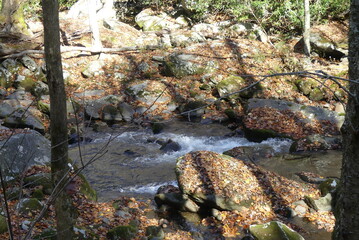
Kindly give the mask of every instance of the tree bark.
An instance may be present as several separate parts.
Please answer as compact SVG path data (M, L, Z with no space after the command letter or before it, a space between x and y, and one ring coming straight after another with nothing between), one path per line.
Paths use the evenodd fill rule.
M359 206L358 202L359 196L359 13L359 0L352 0L350 8L349 31L349 78L357 82L350 82L349 90L351 94L349 97L347 105L345 121L342 128L343 142L343 161L342 165L340 186L338 192L338 197L335 204L335 209L336 223L332 239L337 240L359 239Z
M72 205L72 201L70 197L63 189L68 178L67 174L69 169L68 162L68 139L67 122L66 95L63 76L62 67L60 47L58 0L43 0L42 4L43 11L45 58L50 95L50 116L51 152L51 163L52 179L54 186L58 186L61 191L55 201L55 207L57 227L57 239L61 240L68 239L73 239L74 210Z
M303 34L304 46L304 53L308 56L310 56L310 50L311 52L310 43L310 13L309 0L304 0L304 30Z

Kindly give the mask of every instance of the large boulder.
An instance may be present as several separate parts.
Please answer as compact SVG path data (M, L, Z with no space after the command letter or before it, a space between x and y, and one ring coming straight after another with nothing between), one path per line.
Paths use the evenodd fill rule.
M252 141L259 142L269 138L280 137L287 137L295 140L303 138L309 135L318 134L326 136L330 136L341 135L339 130L344 121L344 116L332 111L318 107L301 105L296 103L282 100L264 99L250 99L248 102L245 116L243 121L246 138Z
M6 100L0 100L0 118L4 118L4 122L3 125L8 127L17 128L28 128L36 130L42 133L44 133L45 128L40 118L42 114L39 110L32 106L33 102L26 92L22 91L17 91L12 94L8 96Z
M1 159L0 163L2 167L2 169L6 169L6 172L11 173L20 173L29 167L33 165L42 165L49 164L50 160L50 154L51 150L50 145L50 141L43 136L39 133L35 131L29 130L24 130L24 132L11 136L9 140L0 141L0 151Z
M137 105L136 112L140 114L147 113L152 114L154 111L159 112L171 112L176 109L177 105L173 103L172 99L172 95L167 86L165 82L162 82L150 80L143 81L137 82L129 86L126 90L127 95L134 99L134 101Z
M202 35L207 38L215 39L222 38L223 38L222 34L222 28L218 24L200 23L195 25L190 29L194 32L200 33Z
M38 110L36 109L29 110L31 109L26 109L20 108L18 109L17 109L6 117L3 125L8 127L15 128L28 128L33 129L41 133L45 133L45 128L42 122L38 116L43 114Z
M118 96L114 95L109 95L95 100L89 101L88 102L85 106L85 112L88 117L93 120L106 118L108 114L112 116L120 115L119 111L118 111L116 106L122 101L122 98ZM114 108L109 107L105 108L107 106L111 106ZM118 120L122 120L121 116ZM114 109L114 112L110 111Z
M185 18L180 18L174 19L165 13L163 12L157 13L150 9L145 9L139 13L135 18L137 25L145 31L159 31L165 29L173 30L188 26L188 22L183 19Z
M240 210L252 212L254 215L259 214L264 208L268 216L279 214L286 217L289 213L288 209L291 203L303 199L306 195L316 197L320 196L319 190L315 189L309 185L305 185L285 178L280 176L275 173L267 171L256 165L246 162L224 155L207 151L198 151L189 153L177 159L176 170L177 179L180 190L197 204L210 209L215 208L219 210Z
M167 74L179 78L191 75L203 74L208 73L212 73L216 71L217 65L218 63L200 56L182 53L172 53L165 62L165 70Z
M339 48L337 44L329 39L323 34L316 32L311 32L310 35L310 43L312 52L316 53L320 56L326 58L330 58L339 60L345 56L346 52ZM303 51L303 48L304 42L302 38L295 46L294 49L295 51L299 52Z
M245 87L249 85L249 84L246 80L241 77L237 76L230 76L226 78L225 78L219 82L216 86L216 88L221 98L234 99L238 98L239 97L248 98L252 97L254 92L260 87L257 86L252 88L248 90L244 90ZM238 93L234 94L232 94L236 92Z

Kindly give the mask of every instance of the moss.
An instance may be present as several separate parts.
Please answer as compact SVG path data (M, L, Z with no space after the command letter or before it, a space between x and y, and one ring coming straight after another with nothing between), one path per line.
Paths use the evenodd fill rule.
M50 229L45 229L39 234L34 236L33 239L36 240L56 240L57 233L56 230L49 228Z
M41 210L43 206L42 205L38 199L34 198L25 198L27 199L22 199L18 204L18 211L23 214L27 214L33 211L37 211Z
M315 88L310 92L309 97L310 99L314 101L318 101L323 100L324 96L323 92L318 88Z
M24 182L26 186L34 187L41 186L42 186L43 192L48 195L51 194L53 188L52 187L51 173L38 173L24 178Z
M50 104L48 104L42 101L38 101L37 103L37 107L41 112L45 114L50 115Z
M43 189L35 189L32 194L31 196L34 198L38 199L39 200L43 200L45 195L44 194L42 190Z
M237 92L243 89L246 85L246 81L242 78L238 76L233 76L233 75L224 79L217 84L216 88L221 97L224 97L231 93ZM254 92L260 87L256 86L248 90L242 91L236 94L231 95L225 98L231 99L235 99L239 97L249 98L253 96Z
M163 229L159 226L148 226L146 229L146 235L148 238L149 239L157 239L159 240L164 238L165 236Z
M236 120L237 117L235 111L232 109L226 109L224 112L227 116L229 119L230 120Z
M92 201L97 201L97 192L92 188L90 184L87 180L84 175L80 173L78 176L81 178L80 192L86 196L87 198L88 199Z
M1 215L0 216L0 234L4 233L8 231L7 222L7 220L5 216Z
M19 83L19 86L24 88L26 92L32 92L33 88L35 87L36 81L30 77L28 76L26 76L24 80Z

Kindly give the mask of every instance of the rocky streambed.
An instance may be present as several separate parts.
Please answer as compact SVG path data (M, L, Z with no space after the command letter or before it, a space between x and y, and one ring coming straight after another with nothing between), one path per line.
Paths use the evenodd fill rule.
M88 134L92 137L97 137L92 142L81 145L81 153L85 162L90 160L96 155L103 155L85 170L85 175L97 192L101 201L116 199L121 196L132 196L138 199L156 199L157 206L165 212L180 211L186 220L182 221L181 226L194 229L205 236L209 234L208 229L203 227L198 218L193 218L193 214L205 210L205 215L214 216L216 220L222 222L222 228L236 229L243 224L258 223L265 223L271 220L281 220L292 226L308 239L330 239L330 234L324 230L318 231L317 227L329 230L333 227L333 217L328 209L314 209L302 200L307 198L315 202L321 208L328 208L331 203L323 204L327 198L321 198L319 184L326 181L327 177L332 179L340 176L341 152L335 151L289 154L289 149L293 142L292 140L275 138L258 143L250 142L242 136L236 136L226 127L220 124L206 124L178 121L166 123L166 127L160 134L154 134L151 130L133 128L129 131L123 132L119 129L109 132ZM214 195L210 197L200 194L195 196L183 189L185 184L207 186L200 181L206 174L218 176L208 185L213 186L218 185L215 189L229 193L231 197L225 195L221 197ZM178 160L188 153L201 155L200 169L193 165L189 171L176 176L175 171L178 171ZM231 185L248 189L247 193L240 192L236 193L244 197L249 196L244 211L241 205L232 204L233 189L226 189ZM241 169L238 173L232 173L234 165L231 167L221 164L223 152L236 158L229 157L235 165L245 163L251 170L245 174ZM71 158L79 163L79 150L75 144L70 151ZM165 150L164 145L169 142L178 144L175 148ZM205 160L214 164L220 164L220 169L206 166ZM302 220L310 217L317 226ZM197 157L191 156L187 160L197 162ZM231 236L230 232L222 229L224 236ZM184 174L188 180L183 180L178 176ZM273 194L273 198L263 195L262 191L267 194ZM225 186L218 183L223 181L228 181ZM228 180L226 174L233 175ZM316 179L316 184L308 184ZM194 171L198 173L197 177L193 175ZM233 221L237 221L237 226L233 225ZM172 221L178 217L171 216ZM213 198L215 203L211 202Z
M81 153L85 162L89 161L96 155L100 155L105 152L103 156L97 160L85 170L85 174L94 187L98 192L101 200L109 200L121 195L149 195L153 196L161 185L172 183L173 185L176 179L174 170L177 158L189 152L194 151L204 150L222 153L235 147L242 146L271 148L273 153L287 152L292 142L291 140L285 139L271 139L260 143L253 143L240 136L231 136L232 132L225 126L221 124L207 124L179 121L166 122L166 127L161 134L155 134L149 129L132 128L130 131L122 132L121 128L112 132L100 133L89 133L88 135L94 138L92 142L81 145ZM70 150L70 155L72 159L79 163L79 152L77 144L73 144ZM174 148L167 144L169 140L179 145Z

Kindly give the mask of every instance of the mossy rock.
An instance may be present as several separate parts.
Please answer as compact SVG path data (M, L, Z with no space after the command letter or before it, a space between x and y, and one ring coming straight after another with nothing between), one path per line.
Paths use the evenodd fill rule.
M50 195L52 191L53 188L52 183L51 174L49 173L39 173L32 175L25 178L24 179L25 186L33 187L42 186L43 192L44 193L48 195Z
M101 112L102 112L101 120L102 119L104 121L122 121L123 118L122 117L121 113L117 107L113 105L107 105L105 106L104 106Z
M135 226L131 225L122 225L124 226L119 226L115 227L108 231L107 236L108 239L113 240L130 240L137 236L138 230L139 229Z
M35 198L23 198L25 199L21 199L17 206L18 210L21 214L27 214L33 211L37 211L41 210L43 206L39 200Z
M250 84L246 82L246 80L241 77L232 75L226 78L219 82L216 86L216 88L221 98L234 99L236 99L240 97L247 98L251 98L255 92L261 88L259 85L256 86L244 91L241 90L248 85ZM240 92L229 96L227 95L233 93L240 91Z
M309 100L310 99L314 101L319 101L324 99L324 94L321 89L317 88L315 88L310 92L309 96Z
M4 233L8 231L7 220L5 216L1 215L0 216L0 234Z
M207 104L206 102L197 100L199 101L191 101L186 104L181 106L180 108L180 112L184 114L182 115L185 117L191 116L190 117L200 118L205 112L205 107ZM187 114L188 111L191 111ZM192 111L193 109L195 111ZM198 110L195 110L196 109Z
M33 239L36 240L56 240L57 238L57 234L56 230L50 228L48 229L43 230L43 232L39 234L34 236Z
M50 115L50 104L46 103L42 101L38 101L37 104L37 108L43 113L47 115Z
M147 236L149 240L159 240L164 239L165 235L163 230L162 227L158 226L148 226L146 229L146 236Z
M237 115L233 109L225 109L224 113L225 113L229 120L233 121L237 119L238 116Z
M295 83L299 90L299 91L305 95L309 95L312 91L313 89L318 87L320 85L316 81L308 79L298 79Z
M21 87L25 89L25 91L29 92L33 92L33 90L36 84L36 81L32 78L28 76L24 76L26 77L21 81L19 82L17 87Z
M207 73L212 73L216 71L218 67L218 63L214 61L209 61L205 62L205 60L198 57L198 56L187 54L179 53L175 53L170 55L168 59L164 62L165 68L164 70L166 75L173 76L177 78L181 78L187 76L200 74Z
M39 200L43 200L45 196L45 195L42 190L43 189L35 189L31 195L32 198L35 198Z
M80 173L78 176L81 178L80 192L86 196L86 198L92 201L96 202L98 198L97 193L91 186L89 182L87 180L84 175Z
M265 224L251 225L249 228L250 233L258 240L304 240L304 239L301 235L290 228L281 222L274 221Z

